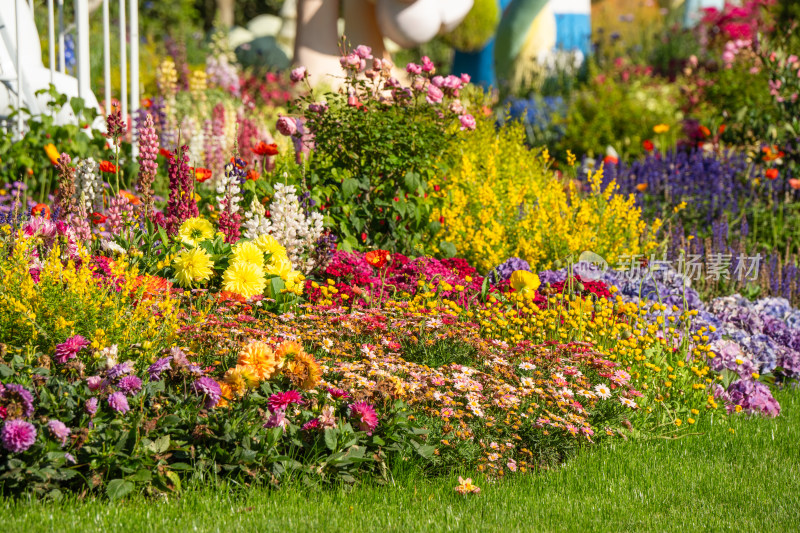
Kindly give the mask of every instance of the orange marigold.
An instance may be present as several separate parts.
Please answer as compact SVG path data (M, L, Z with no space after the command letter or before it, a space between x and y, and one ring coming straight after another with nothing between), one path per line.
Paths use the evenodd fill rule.
M270 345L264 342L255 340L247 344L239 354L238 359L238 365L244 366L250 368L259 380L263 380L270 379L275 373L279 367L281 360L278 358Z

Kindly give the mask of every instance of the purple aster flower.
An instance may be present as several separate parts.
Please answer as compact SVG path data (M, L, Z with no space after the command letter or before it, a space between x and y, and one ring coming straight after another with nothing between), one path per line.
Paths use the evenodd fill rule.
M118 388L124 393L129 396L138 393L142 387L142 383L141 379L134 375L130 375L121 379L118 384Z
M18 419L6 421L0 433L0 439L4 448L12 453L20 453L25 451L33 445L36 439L37 433L36 429L31 423Z
M111 408L118 413L123 414L127 413L130 409L126 396L121 392L115 392L108 397L108 403Z
M90 416L94 416L96 414L98 407L98 400L96 397L92 397L85 402L85 410Z
M199 395L203 395L205 398L205 408L209 409L214 407L218 402L222 394L220 386L214 379L207 377L200 377L193 383L192 388L195 393Z
M108 369L107 375L109 379L116 379L124 375L130 374L133 370L133 364L131 361L127 361L116 365L109 370Z
M157 381L161 379L161 374L171 369L171 364L172 356L166 356L168 357L161 358L154 362L148 369L148 373L151 381Z
M54 438L60 441L62 447L66 445L68 438L72 431L62 422L58 420L53 419L48 422L47 426L50 432Z
M6 419L25 418L31 417L34 413L33 398L32 394L25 388L20 385L11 383L6 385L0 392L0 398L6 409Z
M82 349L89 346L90 344L82 335L76 335L71 337L64 342L56 346L54 359L57 363L62 364L66 363L69 360L75 358Z

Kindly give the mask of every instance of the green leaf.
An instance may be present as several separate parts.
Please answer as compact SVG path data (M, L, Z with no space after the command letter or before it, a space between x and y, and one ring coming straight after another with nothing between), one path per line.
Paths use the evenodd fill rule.
M326 445L332 452L336 449L337 443L337 430L334 428L329 428L325 430L324 436Z
M14 370L8 366L3 364L1 365L0 366L0 376L5 377L9 377L14 374Z
M440 241L439 248L446 258L450 258L455 257L457 252L456 248L454 244L447 241Z
M139 469L136 473L126 478L130 481L135 482L147 482L152 479L152 475L150 471L145 469Z
M346 178L342 184L342 192L344 196L349 197L355 194L359 187L359 183L358 180L351 178Z
M116 500L123 497L129 493L134 489L135 483L121 479L114 479L108 483L106 490L109 499Z

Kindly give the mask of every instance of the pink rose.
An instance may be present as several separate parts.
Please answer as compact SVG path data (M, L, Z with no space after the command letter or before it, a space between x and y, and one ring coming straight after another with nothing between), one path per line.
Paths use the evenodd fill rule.
M444 96L443 90L434 85L429 85L426 97L426 101L430 104L436 104L441 102Z
M462 73L460 78L463 84L469 84L471 80L471 76L469 74L463 73Z
M277 123L277 130L282 134L286 136L291 136L295 134L297 130L296 122L293 118L284 116L279 116Z
M371 49L372 48L364 45L360 45L356 47L355 52L361 59L372 59Z
M443 85L445 81L444 77L440 76L434 76L431 81L432 84L437 87L441 88Z
M422 62L422 70L427 73L431 73L431 74L435 72L435 66L428 56L423 56L421 60Z
M384 66L384 62L380 59L376 58L374 59L373 60L373 69L377 71L378 71L382 70Z
M307 75L306 68L302 66L292 70L290 74L290 78L292 82L299 82L303 80Z
M459 118L461 125L461 130L474 130L476 127L476 121L474 117L470 114L462 114Z
M411 74L421 74L422 72L422 68L421 66L414 63L408 63L406 66L406 71Z

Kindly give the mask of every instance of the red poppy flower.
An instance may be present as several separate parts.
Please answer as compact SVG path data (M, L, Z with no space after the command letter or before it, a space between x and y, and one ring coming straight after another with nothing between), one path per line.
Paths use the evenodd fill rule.
M174 156L174 154L168 150L164 148L160 148L159 151L159 155L166 157L168 159L172 159Z
M722 124L724 125L720 125L718 129L718 132L720 135L724 133L726 129L726 125Z
M391 259L391 253L386 250L375 250L365 253L365 259L367 263L376 268L380 268L387 264Z
M125 190L121 190L119 194L121 196L127 199L130 204L133 205L139 205L141 202L139 198L137 196L130 192Z
M142 107L149 109L152 105L152 99L148 98L146 98L142 100Z
M256 170L251 169L247 172L246 179L252 181L256 181L259 179L260 175Z
M439 192L441 187L438 185L434 185L433 187L435 191Z
M362 241L366 242L367 238L367 234L366 232L362 232L361 237Z
M618 164L619 161L618 158L610 155L608 155L603 159L604 163L609 164L613 163L614 164Z
M50 208L46 205L42 203L37 203L33 208L31 212L31 216L41 216L47 219L51 219L51 213Z
M704 126L700 126L699 129L699 131L703 137L709 137L711 133L709 129L710 128L708 128Z
M650 152L654 150L654 145L652 141L650 140L644 140L643 143L643 147L645 151Z
M775 168L771 168L766 170L765 175L768 179L773 180L777 179L779 175L779 170Z
M107 217L98 212L94 212L90 215L90 219L92 223L96 225L105 222L107 219Z
M268 144L260 140L252 149L254 153L260 156L273 156L279 154L277 144Z
M196 167L195 170L195 175L196 181L201 183L206 181L211 178L213 172L209 169L200 167Z
M114 173L118 170L117 169L115 165L109 161L103 160L100 164L99 166L101 171L105 173Z
M792 178L788 180L790 187L796 190L800 189L800 179Z

